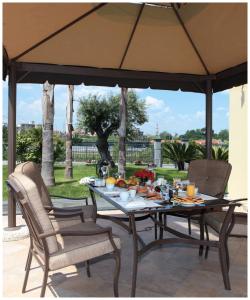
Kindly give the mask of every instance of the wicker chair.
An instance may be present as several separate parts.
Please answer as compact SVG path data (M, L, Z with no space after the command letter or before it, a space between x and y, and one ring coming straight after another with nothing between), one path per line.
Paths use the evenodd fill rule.
M34 256L44 271L42 287L40 296L44 297L47 281L49 271L60 269L71 265L90 260L90 259L108 254L115 258L116 264L114 275L114 295L118 297L118 282L120 270L120 239L112 235L112 228L103 228L99 226L93 221L83 222L84 215L83 211L68 212L66 217L78 216L79 222L69 226L64 226L60 229L54 227L43 205L41 194L41 189L38 189L37 184L27 176L18 172L14 172L9 177L7 183L9 187L13 190L16 200L20 207L21 211L29 229L30 235L30 246L25 270L26 269L22 292L25 292L31 264L32 259ZM57 217L55 212L54 218Z

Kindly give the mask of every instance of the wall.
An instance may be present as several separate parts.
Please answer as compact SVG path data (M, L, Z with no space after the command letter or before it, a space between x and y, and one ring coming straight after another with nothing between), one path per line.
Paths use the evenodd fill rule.
M247 184L248 170L248 157L247 153L248 135L247 100L247 85L243 85L230 90L229 117L229 161L232 165L232 172L229 180L228 187L229 197L234 199L238 198L247 197L248 188ZM247 209L243 206L243 210Z

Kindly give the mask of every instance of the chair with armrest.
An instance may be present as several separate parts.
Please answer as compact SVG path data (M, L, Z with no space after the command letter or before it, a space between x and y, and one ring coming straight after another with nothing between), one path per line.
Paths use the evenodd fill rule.
M45 293L49 271L53 271L98 257L108 254L115 258L116 264L114 275L114 295L118 297L118 283L120 268L120 239L112 235L112 228L103 228L99 226L93 221L76 223L76 224L59 229L55 229L43 205L40 192L35 182L25 175L18 172L13 172L9 177L7 183L14 193L17 202L20 207L21 211L29 229L30 235L30 246L25 270L25 275L22 292L25 292L31 264L32 258L36 259L44 271L43 282L40 296L43 297ZM71 213L79 217L84 215L84 211Z
M204 223L206 235L206 239L209 240L209 234L208 227L212 228L217 234L219 234L223 223L227 213L226 211L221 211L219 212L209 213L204 216ZM232 217L233 223L233 225L243 225L244 229L243 232L236 232L240 230L237 230L233 231L233 226L232 228L228 234L227 238L230 237L234 237L247 238L247 213L238 212L234 212ZM247 201L247 198L243 198L239 199L229 201L232 203L242 203L243 201ZM207 245L205 254L205 258L209 257L208 256L209 247ZM227 252L228 254L228 249Z
M223 198L224 194L231 171L232 167L230 163L221 160L203 159L195 160L190 162L188 172L188 179L190 182L194 182L200 193L204 194L218 198ZM195 215L192 215L192 213L171 213L171 215L188 219L188 230L191 235L191 220L199 220L199 216Z
M96 219L96 206L92 205L88 205L88 201L87 197L79 198L75 198L59 197L68 200L85 200L86 205L82 206L60 207L56 207L53 203L51 199L52 197L55 198L60 196L50 196L50 195L41 175L41 171L39 165L33 162L28 161L20 164L16 166L15 171L24 175L30 178L37 186L40 197L42 202L45 209L53 220L53 214L57 213L57 218L53 221L61 228L68 225L73 225L80 222L80 219L73 215L70 218L70 214L74 212L79 212L83 211L84 222L91 221Z

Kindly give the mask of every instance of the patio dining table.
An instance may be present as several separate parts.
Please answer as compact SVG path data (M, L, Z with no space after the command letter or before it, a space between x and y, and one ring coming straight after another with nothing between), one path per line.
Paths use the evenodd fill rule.
M230 207L230 201L225 199L219 199L207 195L199 194L204 201L204 203L191 206L187 206L177 205L166 201L148 200L142 198L133 200L122 201L119 194L126 189L117 187L112 192L107 190L106 187L96 187L91 184L87 184L89 189L93 204L96 205L96 194L110 203L117 209L121 211L125 214L125 217L118 217L110 215L101 215L97 214L98 217L110 220L120 225L133 235L133 265L132 278L131 297L135 297L137 276L137 271L139 260L146 252L155 247L166 244L184 243L199 246L200 252L201 253L204 246L214 247L218 247L218 241L214 241L204 240L204 215L210 212L222 210L225 207ZM164 222L160 216L165 213L173 213L188 212L190 213L200 215L200 240L191 236L178 231L170 227ZM158 227L174 236L163 238L162 233L159 237L146 244L138 234L136 227L136 221L144 219L146 217L150 217L154 223ZM229 268L227 264L227 249L224 249L223 253L219 256L220 260L223 278L226 289L230 289L229 276L228 274ZM231 227L231 219L226 217L223 226L227 229ZM125 224L127 221L129 224Z

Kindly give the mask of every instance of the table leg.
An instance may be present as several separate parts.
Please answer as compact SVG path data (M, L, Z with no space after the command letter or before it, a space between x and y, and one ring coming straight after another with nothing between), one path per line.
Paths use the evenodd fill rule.
M132 284L131 293L131 297L135 297L136 289L137 272L138 264L138 243L136 229L135 215L129 215L133 238L133 262L132 279Z
M93 204L95 208L95 213L94 220L96 223L97 213L97 207L95 194L90 188L89 190L92 202L92 204Z
M203 211L200 215L200 240L204 240L204 214ZM203 250L204 246L202 245L200 245L199 250L199 256L202 256L203 252Z
M163 239L163 229L164 228L160 227L159 239ZM163 218L162 213L159 213L159 221L162 225L163 223Z

